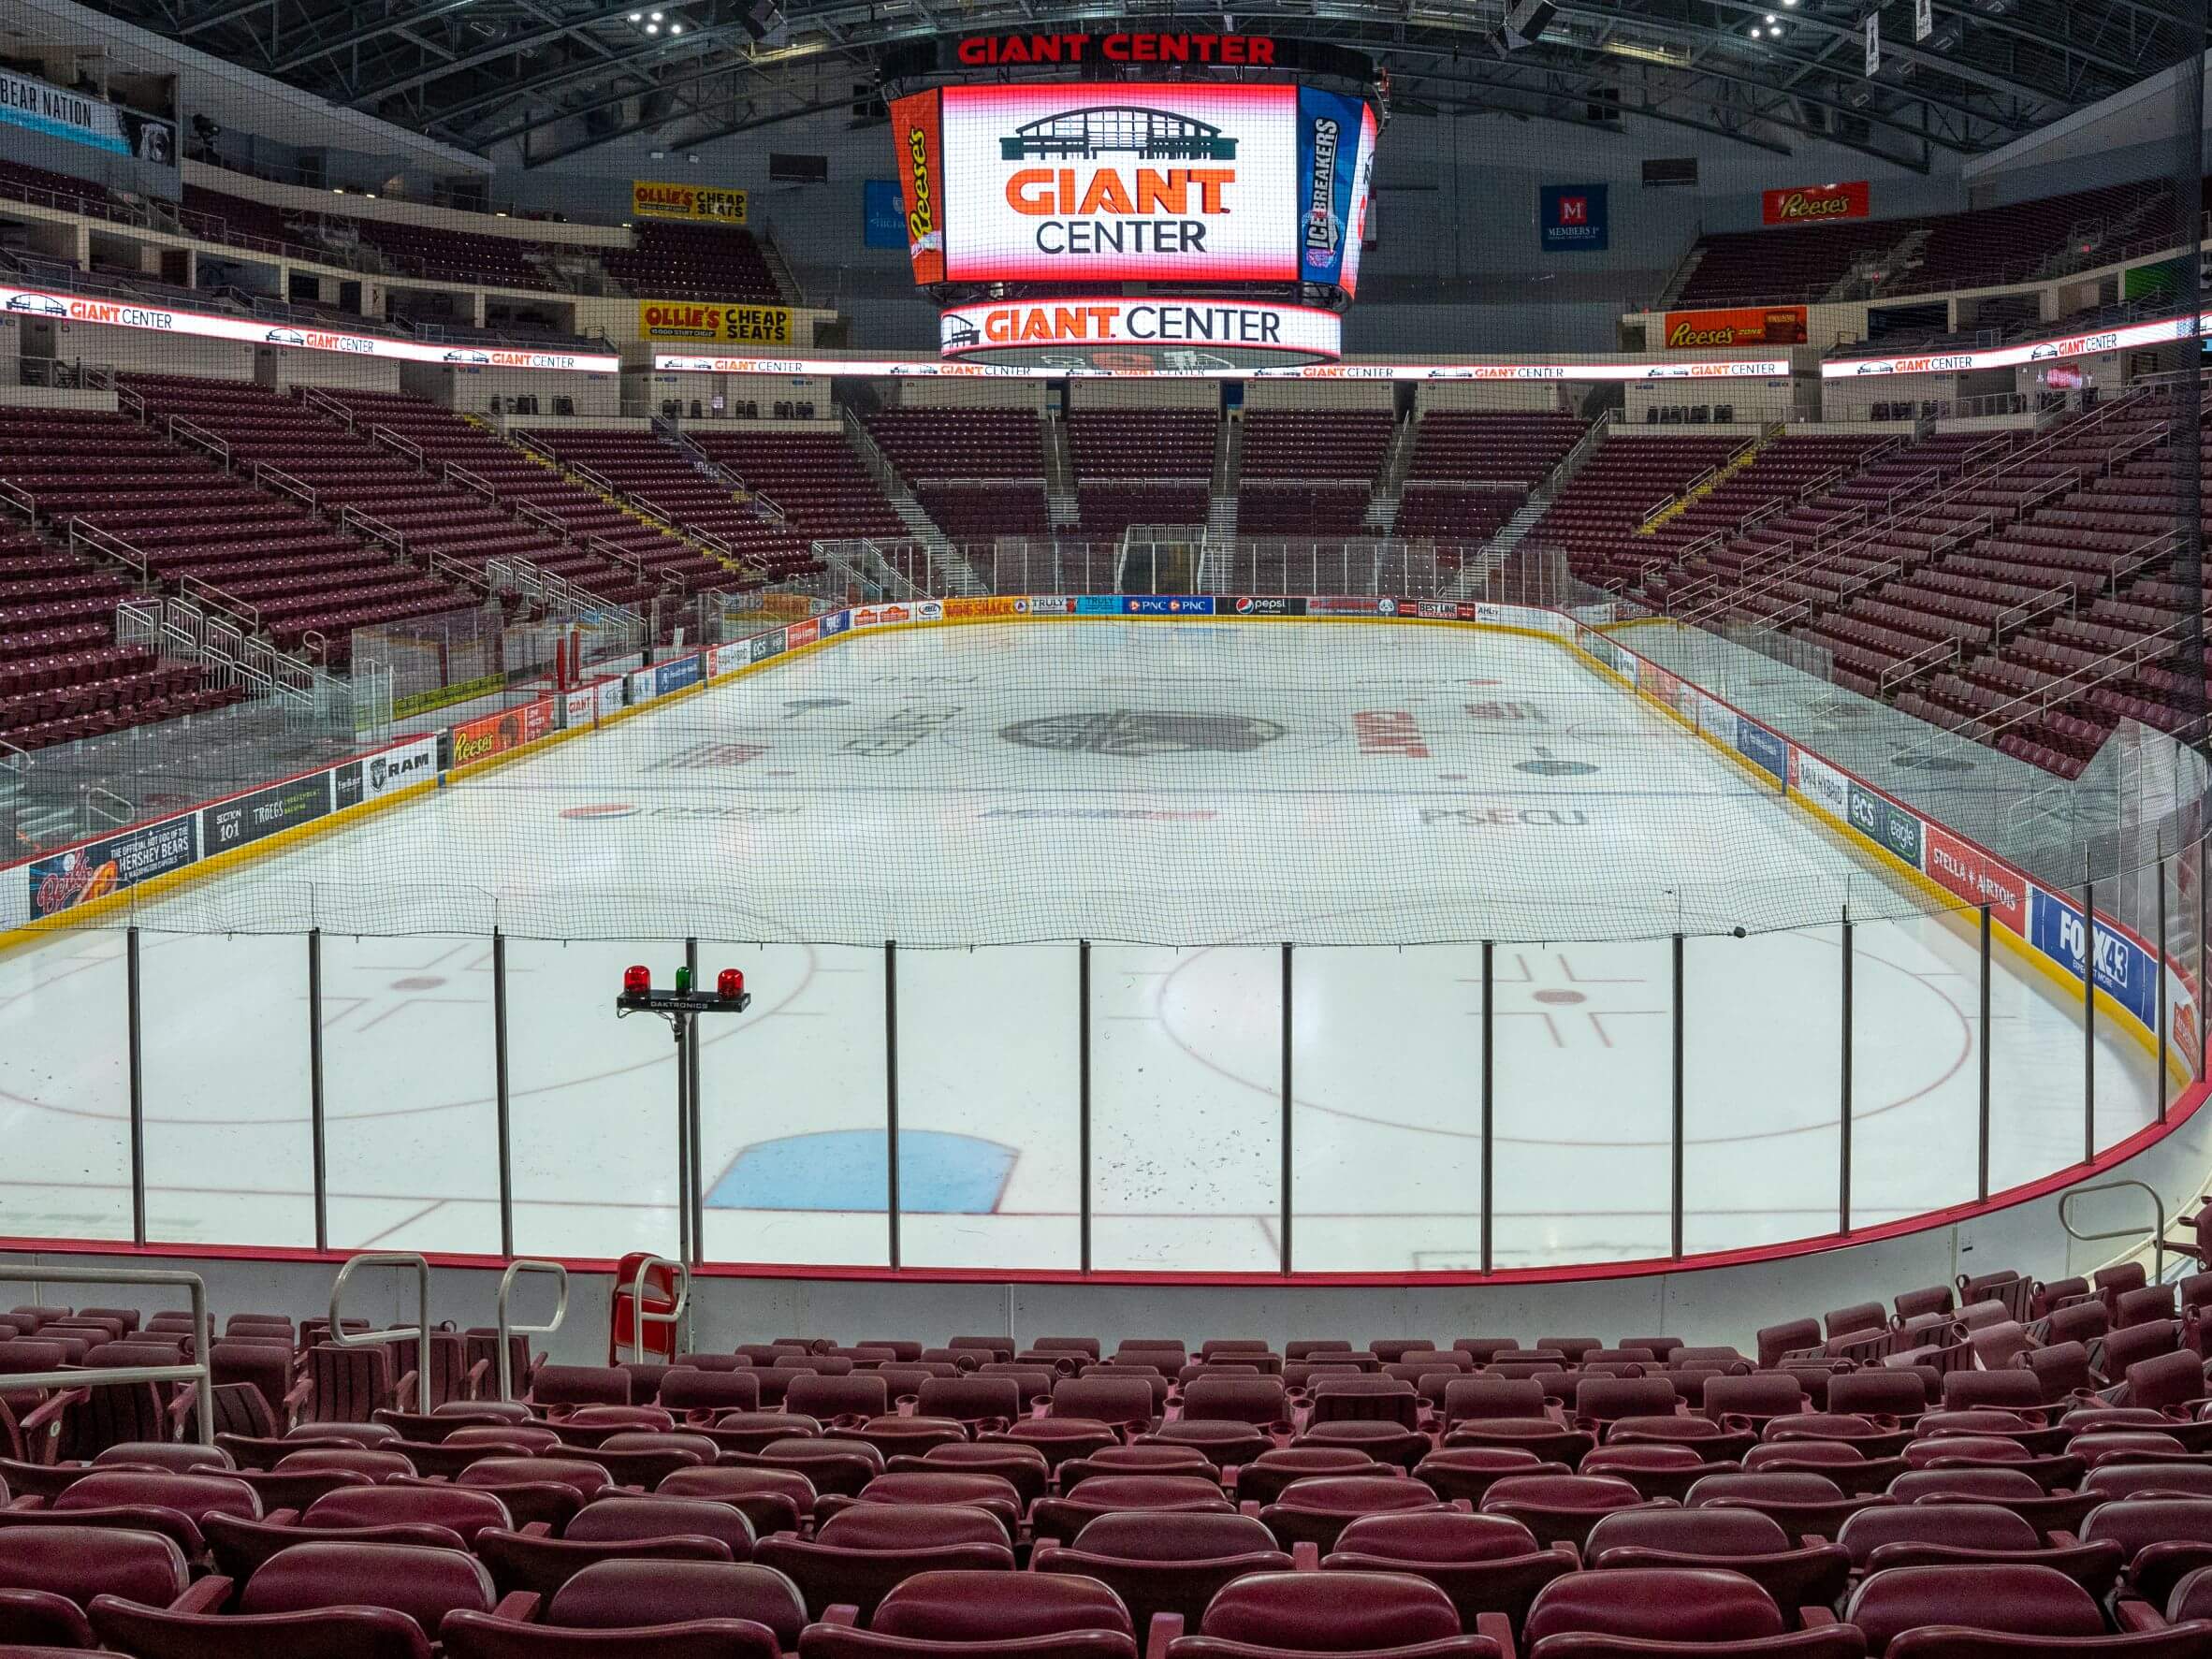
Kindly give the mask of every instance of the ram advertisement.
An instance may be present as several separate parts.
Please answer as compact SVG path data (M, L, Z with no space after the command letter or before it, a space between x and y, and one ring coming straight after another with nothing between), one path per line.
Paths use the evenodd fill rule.
M1301 278L1306 217L1300 189L1300 89L1290 84L1126 83L954 86L941 90L944 275L949 281L1148 281L1286 282ZM903 142L910 125L904 98L894 108L893 124Z

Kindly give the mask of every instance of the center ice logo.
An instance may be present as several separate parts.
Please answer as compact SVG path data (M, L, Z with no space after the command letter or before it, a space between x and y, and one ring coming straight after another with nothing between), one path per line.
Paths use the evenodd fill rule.
M1199 752L1248 753L1285 735L1287 728L1278 722L1256 717L1177 711L1122 710L1063 714L1019 722L1001 729L999 735L1007 741L1036 749L1096 753L1125 757Z

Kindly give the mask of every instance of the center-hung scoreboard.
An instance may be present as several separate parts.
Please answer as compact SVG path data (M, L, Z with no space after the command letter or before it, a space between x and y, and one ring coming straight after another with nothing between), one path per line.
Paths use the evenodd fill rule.
M884 60L883 75L915 281L939 303L943 356L1012 365L1135 371L1271 367L1332 360L1341 353L1341 314L1357 292L1375 149L1387 114L1387 88L1365 55L1331 45L1253 34L1117 31L969 36L907 47Z

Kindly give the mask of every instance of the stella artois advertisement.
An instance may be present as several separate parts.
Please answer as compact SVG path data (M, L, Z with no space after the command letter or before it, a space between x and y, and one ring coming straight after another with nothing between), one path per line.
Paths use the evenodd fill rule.
M1870 217L1870 185L1866 180L1849 182L1769 189L1763 192L1763 223L1769 226L1805 225Z

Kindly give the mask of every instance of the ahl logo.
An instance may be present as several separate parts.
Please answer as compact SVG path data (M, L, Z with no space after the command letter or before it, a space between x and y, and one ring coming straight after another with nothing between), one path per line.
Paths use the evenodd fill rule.
M561 810L560 815L563 820L591 822L634 816L642 809L633 804L595 804L572 807Z

